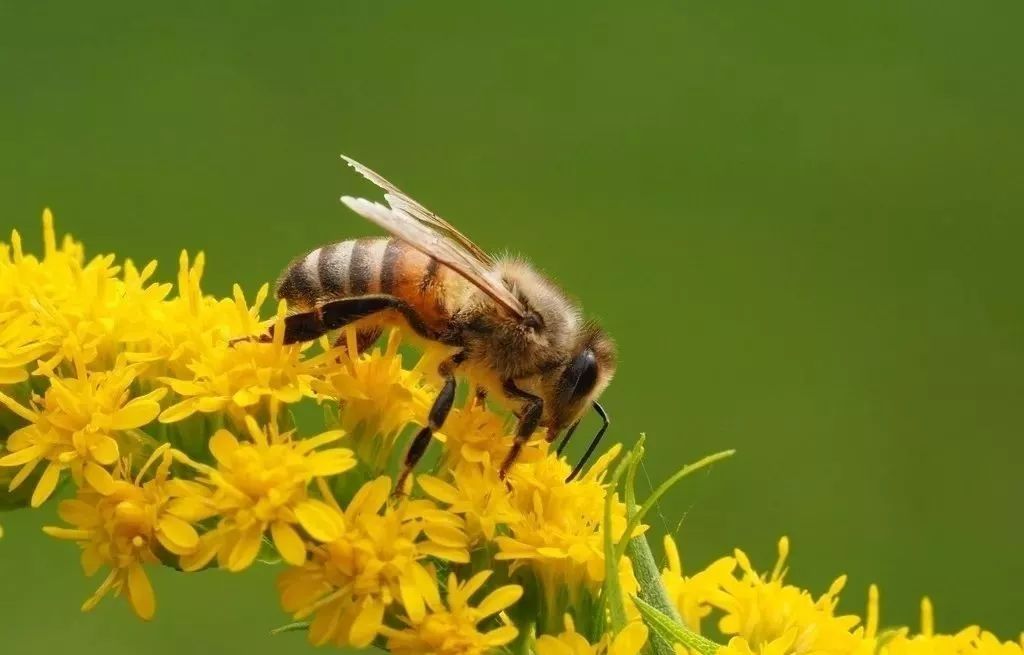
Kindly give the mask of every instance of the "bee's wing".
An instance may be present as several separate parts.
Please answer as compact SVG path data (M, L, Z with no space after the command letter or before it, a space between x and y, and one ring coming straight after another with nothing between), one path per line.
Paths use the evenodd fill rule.
M404 210L364 199L345 196L340 200L354 211L425 254L432 257L461 275L517 318L523 318L525 311L518 299L502 283L493 269L471 255L449 238L417 220Z
M494 259L471 240L449 223L426 208L403 192L399 188L379 174L358 162L342 154L343 159L354 169L367 179L385 191L385 199L392 209L405 213L455 242L471 255L490 268L495 264Z

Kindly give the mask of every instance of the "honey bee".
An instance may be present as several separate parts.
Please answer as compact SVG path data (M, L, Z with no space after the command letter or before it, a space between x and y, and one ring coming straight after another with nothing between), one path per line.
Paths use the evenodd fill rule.
M567 431L556 452L561 453L588 407L593 407L604 423L568 479L578 475L609 425L609 417L597 400L611 380L616 368L615 344L594 321L585 321L580 310L556 284L519 258L492 257L453 227L378 174L344 155L346 163L383 190L387 204L346 196L340 200L353 211L387 231L392 237L354 239L319 247L292 261L279 277L276 294L296 312L284 318L284 343L308 341L346 325L355 327L362 348L374 341L384 327L397 327L422 338L451 347L452 354L438 366L443 382L423 427L410 443L396 490L401 490L409 473L424 454L434 432L442 429L456 395L456 373L476 383L478 399L499 396L518 419L513 445L498 472L503 480L531 435L545 427L547 442L553 442L563 430Z

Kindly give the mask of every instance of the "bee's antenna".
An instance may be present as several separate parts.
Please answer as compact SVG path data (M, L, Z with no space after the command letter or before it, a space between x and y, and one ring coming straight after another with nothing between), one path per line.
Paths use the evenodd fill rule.
M580 420L576 420L569 428L567 432L558 445L556 451L556 456L560 456L567 445L570 439L580 424Z
M596 400L593 404L593 408L603 420L603 424L589 445L583 456L566 480L568 482L573 480L581 471L595 450L610 424L610 420L604 408Z

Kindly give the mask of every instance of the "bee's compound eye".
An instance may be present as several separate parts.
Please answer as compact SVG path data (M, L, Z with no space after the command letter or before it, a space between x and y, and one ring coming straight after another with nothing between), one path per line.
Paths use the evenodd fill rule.
M588 348L581 353L577 359L580 360L581 373L574 390L574 397L578 398L589 394L594 388L596 384L598 375L598 363L594 351Z
M587 348L576 355L570 363L563 374L560 386L560 392L563 402L572 402L589 394L595 387L598 376L598 362L593 349Z
M536 331L542 327L542 322L540 316L534 312L530 311L522 318L522 324L526 327Z

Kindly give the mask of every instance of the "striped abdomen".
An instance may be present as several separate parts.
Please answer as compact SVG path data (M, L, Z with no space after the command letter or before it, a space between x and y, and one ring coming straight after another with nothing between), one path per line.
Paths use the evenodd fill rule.
M302 311L331 300L374 294L394 295L412 305L428 324L438 325L448 321L448 310L445 301L445 288L462 280L437 261L395 238L362 238L340 242L318 248L295 260L285 269L278 281L277 297L287 300L291 309Z

